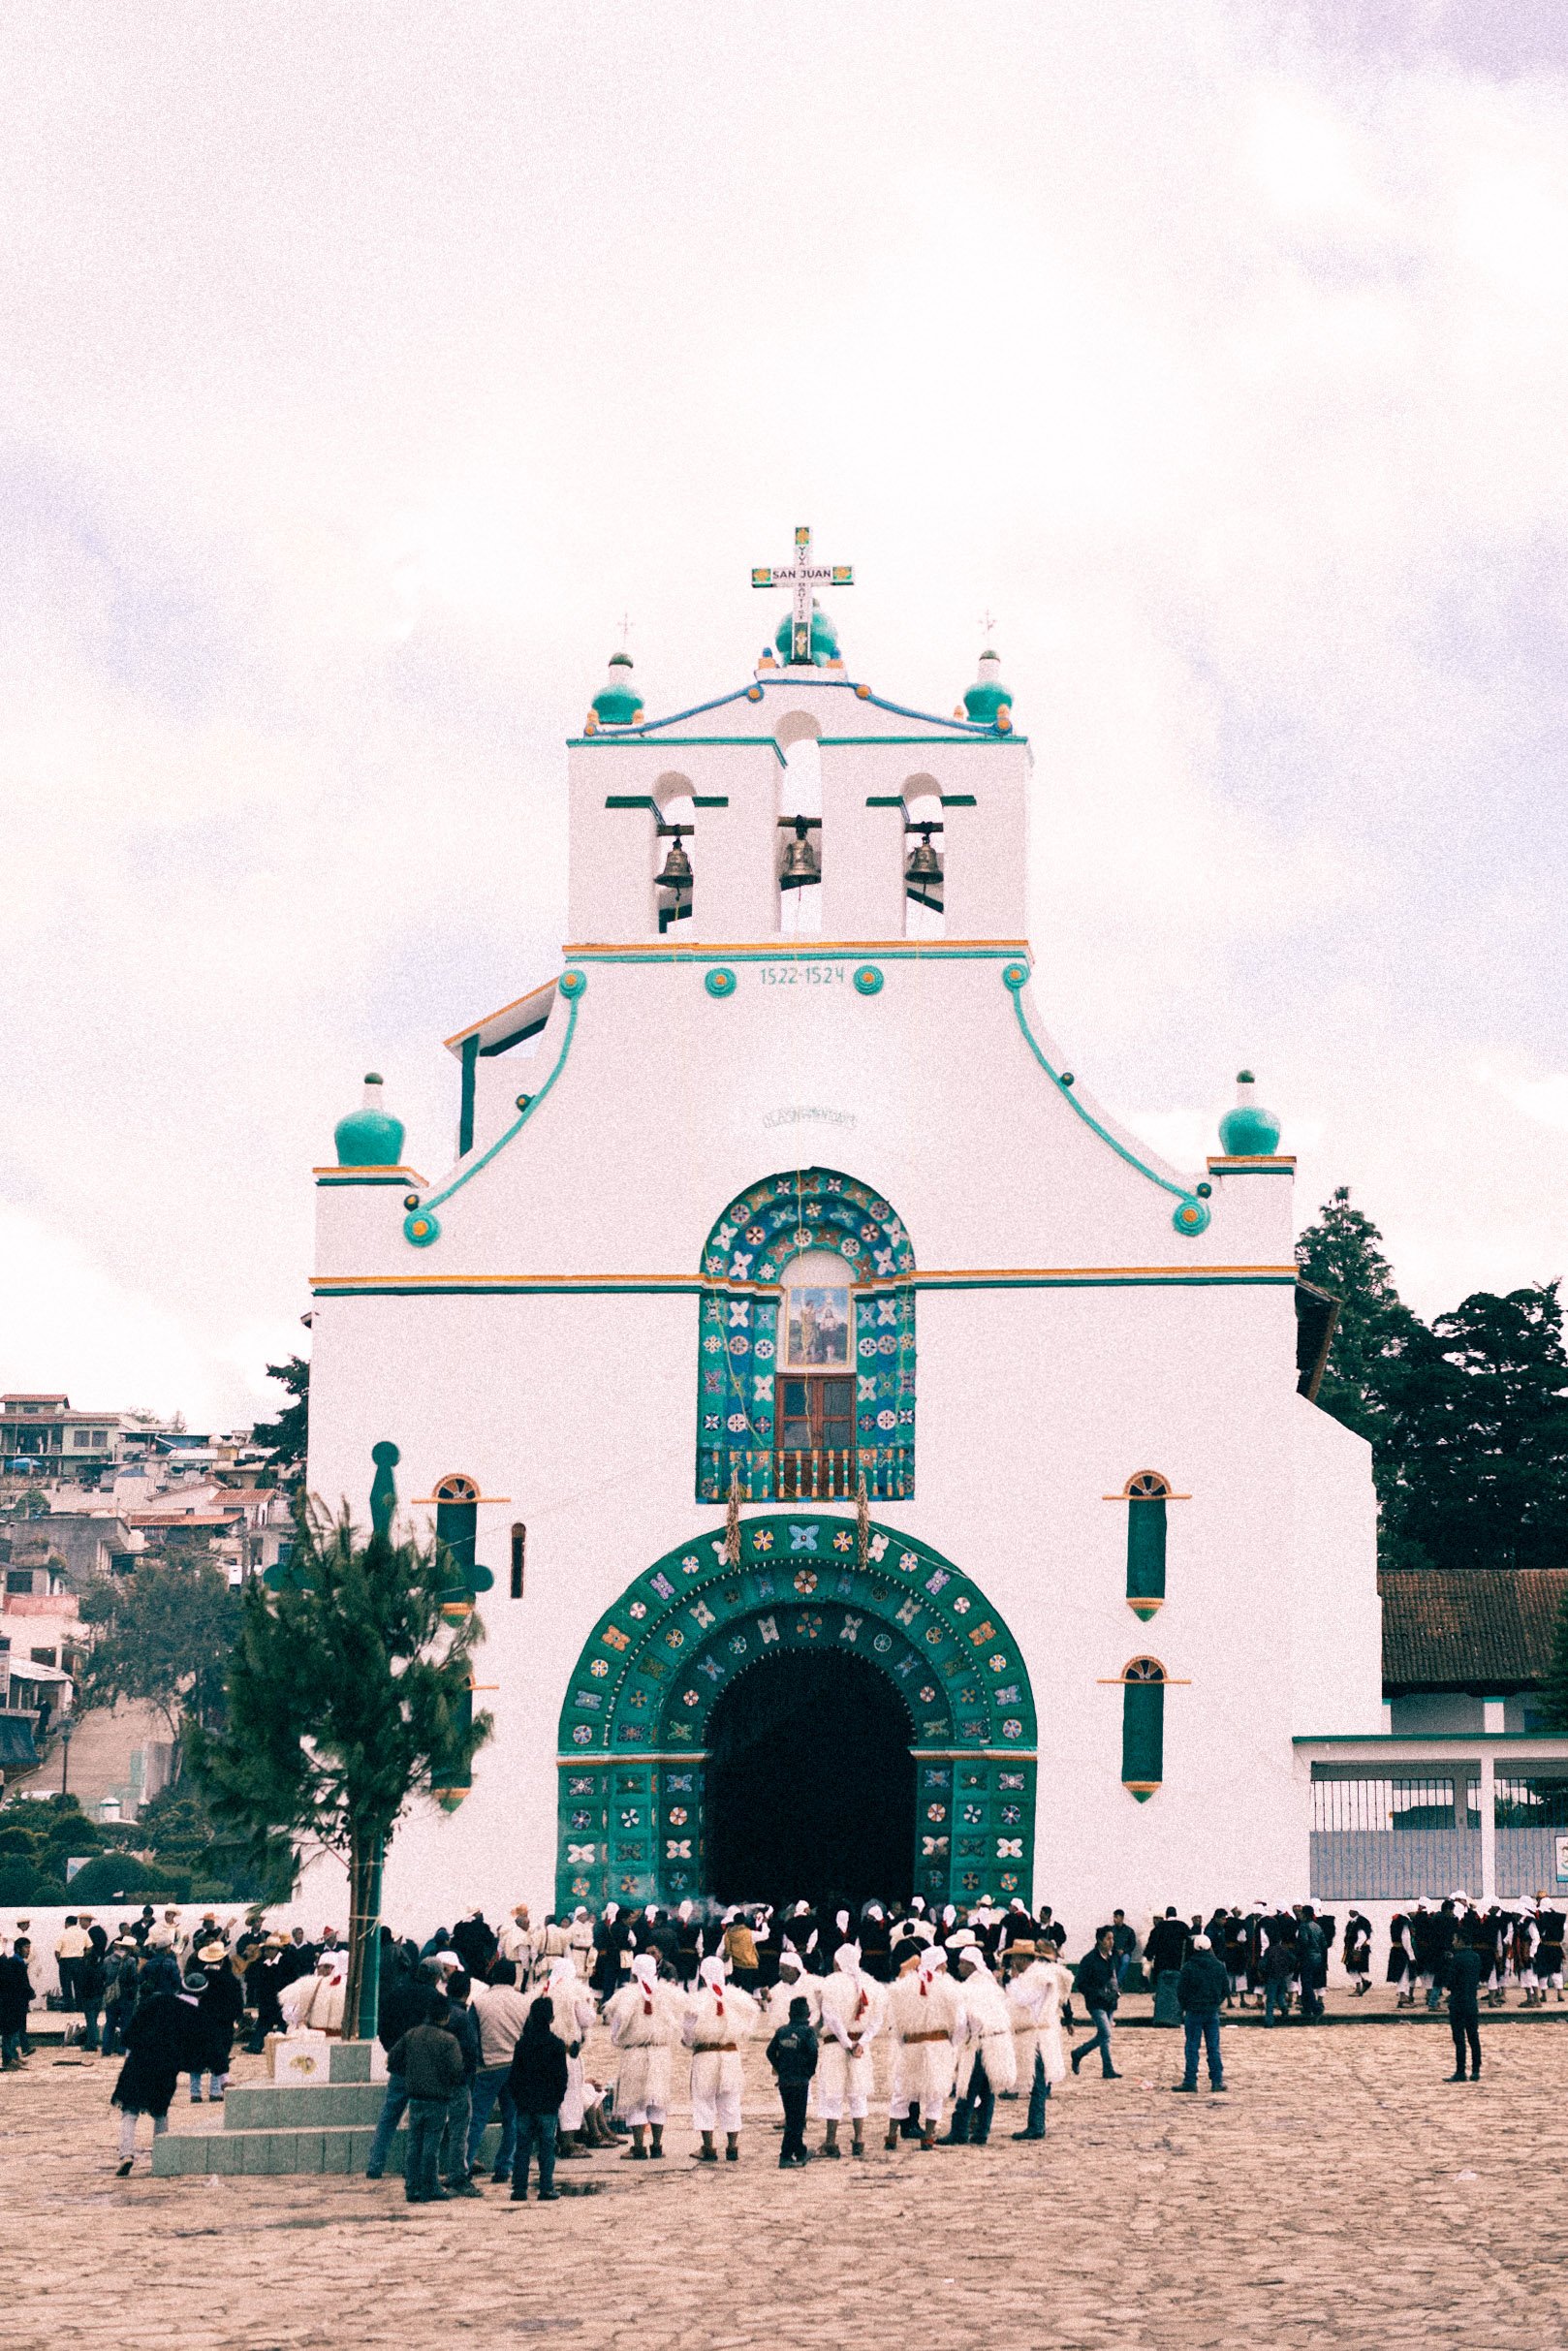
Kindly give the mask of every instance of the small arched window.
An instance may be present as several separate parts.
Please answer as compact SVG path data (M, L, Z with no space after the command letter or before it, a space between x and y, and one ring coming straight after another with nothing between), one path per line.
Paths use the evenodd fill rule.
M1167 1501L1171 1494L1170 1482L1160 1473L1144 1469L1129 1479L1124 1490L1128 1505L1126 1558L1126 1596L1129 1605L1142 1621L1147 1621L1164 1602L1166 1583Z
M436 1504L436 1536L450 1552L458 1585L471 1593L475 1588L477 1516L480 1489L476 1481L463 1473L453 1473L439 1480L434 1489Z
M1159 1660L1145 1656L1132 1659L1123 1670L1122 1782L1138 1802L1145 1802L1163 1781L1163 1720L1167 1675Z

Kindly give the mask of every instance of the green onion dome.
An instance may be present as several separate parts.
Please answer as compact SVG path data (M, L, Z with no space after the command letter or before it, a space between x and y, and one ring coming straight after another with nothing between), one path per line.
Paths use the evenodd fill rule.
M1012 692L1001 682L999 657L988 648L980 655L976 682L963 694L964 711L971 723L996 726L1000 732L1010 731Z
M1220 1120L1219 1133L1222 1151L1229 1157L1272 1156L1276 1153L1281 1130L1280 1118L1254 1101L1255 1080L1252 1071L1244 1069L1238 1073L1237 1104Z
M338 1165L348 1167L394 1167L401 1164L405 1130L402 1122L384 1111L382 1099L383 1081L379 1074L366 1074L362 1107L337 1122L334 1135Z
M813 666L829 666L839 659L839 643L835 625L813 598L810 633L810 659ZM793 635L793 614L786 614L775 633L774 643L779 654L787 664L792 660Z
M590 713L590 731L597 725L622 726L640 723L643 716L643 705L632 678L633 662L627 652L621 651L612 655L606 686L593 699Z

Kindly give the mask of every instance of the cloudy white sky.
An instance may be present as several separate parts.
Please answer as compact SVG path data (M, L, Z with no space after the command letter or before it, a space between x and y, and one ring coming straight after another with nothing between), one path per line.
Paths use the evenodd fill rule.
M549 972L561 932L563 752L627 610L647 706L668 709L739 680L761 637L748 566L783 558L798 519L858 578L836 611L852 671L942 709L971 674L987 607L1044 782L1034 927L1052 1026L1086 1083L1189 1166L1246 1059L1301 1156L1303 1216L1341 1180L1385 1229L1402 1286L1421 1307L1568 1270L1564 571L1568 489L1568 10L1550 0L1337 0L1272 7L1148 0L746 5L179 5L14 1L0 21L0 1384L244 1419L268 1400L261 1365L302 1340L314 1164L374 1064L427 1172L450 1159L455 1084L439 1038Z

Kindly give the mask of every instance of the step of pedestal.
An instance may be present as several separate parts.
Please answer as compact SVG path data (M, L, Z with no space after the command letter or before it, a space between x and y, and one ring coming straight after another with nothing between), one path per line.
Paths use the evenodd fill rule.
M363 2174L374 2133L371 2127L230 2129L183 2134L172 2129L153 2140L152 2172L157 2179L196 2175ZM388 2177L402 2177L407 2143L405 2130L398 2128L389 2150L385 2169ZM487 2125L480 2149L480 2168L492 2167L500 2143L500 2125ZM292 2090L281 2094L294 2098L327 2093Z
M329 2043L329 2082L333 2085L362 2085L385 2080L385 2065L378 2043L373 2040L342 2040Z
M225 2130L373 2126L381 2111L386 2092L383 2084L346 2082L308 2085L266 2085L230 2088L224 2102Z

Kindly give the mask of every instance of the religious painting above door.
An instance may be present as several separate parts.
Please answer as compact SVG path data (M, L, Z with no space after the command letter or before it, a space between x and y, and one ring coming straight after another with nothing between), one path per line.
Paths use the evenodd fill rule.
M702 1262L696 1494L699 1500L854 1499L862 1482L870 1500L906 1499L914 1493L916 1333L913 1245L894 1208L868 1186L837 1171L814 1167L768 1176L731 1203L708 1236Z

